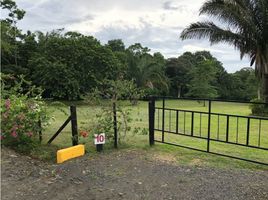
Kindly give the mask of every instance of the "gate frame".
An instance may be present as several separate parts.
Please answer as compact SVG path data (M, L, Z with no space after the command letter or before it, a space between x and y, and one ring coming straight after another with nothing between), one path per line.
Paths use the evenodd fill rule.
M249 145L250 123L251 118L262 120L268 120L268 118L264 117L253 117L234 115L224 114L227 120L226 127L226 142L219 140L213 139L212 140L210 136L211 132L211 115L216 114L220 115L220 113L211 113L211 101L226 102L242 103L253 104L262 104L267 105L264 103L254 102L236 101L228 100L230 101L220 100L205 99L185 98L163 97L150 96L148 105L149 115L149 145L152 146L156 143L155 142L176 146L189 149L208 153L221 156L240 160L249 162L268 166L268 163L261 162L254 160L247 159L239 157L228 155L210 151L210 141L219 142L223 142L227 144L243 146L249 148L253 148L268 151L268 147L266 148L260 148L253 146ZM159 98L163 100L162 108L156 108L165 111L165 99L191 100L202 101L209 101L208 108L208 112L205 113L208 115L208 135L206 138L202 137L193 136L193 131L191 131L191 135L178 134L178 128L176 124L176 131L178 135L193 137L193 138L206 139L207 141L207 150L197 149L197 148L166 142L164 140L164 132L174 133L173 132L165 131L165 112L162 112L162 129L155 129L155 109L156 111L155 103L156 99L160 99ZM237 143L233 143L228 141L229 133L229 116L234 117L240 117L247 118L247 128L246 145L239 144ZM155 140L154 134L155 130L162 132L162 141ZM192 123L191 130L193 127L193 113L198 111L193 111L189 110L189 112L192 112ZM177 115L176 116L176 123L178 124L178 110L176 110Z

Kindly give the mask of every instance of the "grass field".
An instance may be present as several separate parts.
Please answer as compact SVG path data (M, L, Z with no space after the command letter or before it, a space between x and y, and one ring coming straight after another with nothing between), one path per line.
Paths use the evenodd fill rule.
M176 161L182 164L215 166L224 167L260 168L268 168L264 166L252 164L245 162L204 153L163 144L157 143L154 147L150 148L148 144L148 135L136 134L130 131L123 142L118 146L121 148L131 148L144 149L153 153L160 154L168 157L172 156ZM263 162L268 162L268 151L252 149L223 143L211 142L211 151L243 157L249 159L254 159ZM130 124L132 131L135 127L148 128L148 103L144 101L139 102L138 106L131 106L129 102L125 101L119 103L126 109L130 109L131 116L133 120ZM248 105L244 104L220 102L212 102L212 112L249 116L251 111ZM246 140L246 119L239 118L239 126L237 126L237 118L230 116L229 141L236 142L244 144ZM93 122L100 107L79 103L77 104L78 124L78 128ZM165 133L165 142L180 144L205 150L207 144L206 140L197 139L188 137ZM208 111L207 102L205 107L202 102L181 100L168 100L166 103L166 108L171 108L187 110L202 111ZM211 120L211 138L218 138L224 140L226 137L226 117L220 116L212 115ZM55 106L50 106L48 110L53 111L56 120L43 132L44 143L52 136L67 118L65 114L56 109ZM194 135L199 136L206 137L208 132L207 123L207 115L204 114L200 124L200 114L195 114L194 119L195 123L194 128ZM52 143L59 148L71 146L71 129L69 124L64 130ZM179 112L179 130L188 134L191 129L191 113L185 112ZM259 120L251 120L250 133L250 145L259 145ZM165 130L169 130L174 131L176 127L176 112L172 112L165 111ZM268 121L262 121L261 127L260 144L261 147L268 147ZM155 117L155 128L162 127L162 113L156 110ZM90 137L80 142L85 143L89 152L94 152L93 139ZM161 139L161 132L155 131L156 139ZM156 101L156 107L162 107L162 101ZM69 113L68 106L60 108ZM110 149L111 145L107 144L104 149Z

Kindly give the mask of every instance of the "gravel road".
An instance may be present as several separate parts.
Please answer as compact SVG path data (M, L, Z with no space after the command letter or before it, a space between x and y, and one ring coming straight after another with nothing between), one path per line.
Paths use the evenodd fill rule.
M265 171L255 171L236 169L220 169L204 167L190 166L182 166L175 162L159 159L145 151L123 150L92 156L88 154L82 157L68 161L60 165L44 162L20 155L13 151L2 147L1 170L2 200L41 200L45 199L54 200L59 200L110 199L146 199L159 200L157 199L204 200L230 200L234 199L249 200L268 200L268 169Z

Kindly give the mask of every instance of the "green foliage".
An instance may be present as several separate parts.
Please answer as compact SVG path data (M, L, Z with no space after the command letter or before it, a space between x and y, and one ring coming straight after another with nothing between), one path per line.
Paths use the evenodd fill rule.
M149 130L148 129L148 128L135 127L133 131L134 136L136 134L144 135L148 135Z
M251 104L250 106L252 113L252 115L261 116L268 116L268 109L267 105L263 104ZM256 103L264 103L263 100L258 99L254 99L252 100L251 101L251 102Z
M233 99L237 99L250 101L251 100L255 98L257 98L257 94L259 86L259 82L255 76L255 73L253 69L249 68L244 68L240 70L231 75L234 80L232 84L232 89L230 90L233 97Z
M172 94L172 96L176 96L180 97L184 95L187 90L190 79L188 74L192 69L194 66L195 59L193 54L188 52L184 53L184 54L177 58L170 58L167 60L166 69L165 69L167 77L170 79L170 94ZM188 58L191 57L191 59ZM190 61L192 60L193 62Z
M109 107L102 107L102 109L99 114L96 114L96 119L97 119L90 128L90 133L91 131L92 135L101 133L105 133L106 137L109 141L113 141L114 139L114 126L113 115L114 117L113 110ZM116 109L117 121L117 126L118 140L119 142L123 140L131 129L130 125L129 127L129 122L131 122L130 114L129 110L124 110L119 106L118 105Z
M154 54L153 56L147 53L149 49L143 47L139 44L131 45L128 49L128 65L127 74L129 79L130 77L134 79L138 87L143 88L147 91L153 90L154 91L159 91L159 93L157 94L164 93L168 90L169 86L169 81L165 74L165 60L163 56L159 53Z
M34 33L28 31L24 35L17 27L17 22L23 18L25 11L19 9L14 1L10 0L1 1L1 8L8 10L8 17L1 20L1 62L2 72L16 76L23 75L29 80L39 87L44 89L42 96L46 98L65 100L79 100L89 93L94 92L96 87L98 91L107 90L107 85L111 86L110 90L113 91L113 88L120 87L120 83L116 83L116 80L120 80L133 94L126 94L134 105L141 96L156 95L168 95L181 97L185 96L200 97L217 97L223 99L249 100L256 97L258 87L260 85L256 80L252 71L245 70L232 74L227 73L220 62L207 51L199 51L194 53L186 52L177 58L173 58L165 59L163 55L158 52L153 54L148 47L144 47L140 43L136 43L127 47L121 39L110 40L106 45L102 45L96 38L72 31L66 32L62 29L55 30L45 33L38 31ZM213 3L222 1L217 0L206 4L208 13L210 7L213 12L211 15L216 15L222 9L227 9L224 4L227 2L220 2L224 7L215 8ZM214 62L211 66L212 73L206 73L199 68L200 63L207 61ZM212 34L211 40L218 39L229 39L219 35L210 33L211 29L201 33L200 37L204 37ZM183 39L190 38L198 35L200 33L190 29L182 34ZM116 93L117 99L125 99L126 97ZM104 95L100 95L101 98L108 98ZM219 29L210 24L212 28ZM124 84L122 80L127 80Z
M51 98L65 99L72 100L78 99L80 94L79 91L79 85L78 81L75 77L75 76L74 72L63 63L59 62L60 61L51 62L45 58L40 57L31 62L31 66L35 66L35 70L33 76L32 76L34 80L35 84L41 85L45 90L44 92L44 96Z
M21 31L17 27L17 22L23 18L25 13L25 11L18 8L15 1L10 0L4 0L0 2L0 7L4 10L8 10L8 17L5 19L1 19L1 61L2 69L10 68L14 68L13 71L19 70L17 71L21 71L18 65L18 48L19 40L22 39L22 35Z
M86 98L89 100L99 100L103 98L113 100L111 101L115 102L119 100L130 100L131 104L136 104L138 99L139 100L142 96L143 98L143 90L139 89L136 85L133 80L127 81L129 80L123 80L120 79L116 80L104 80L97 89L96 87L94 91L94 92L89 94Z
M212 85L213 81L215 81L215 77L216 73L213 69L213 61L208 60L202 62L191 72L191 76L193 77L189 84L189 91L186 96L196 97L207 98L214 98L218 96L216 88Z
M212 45L221 42L227 43L232 45L239 50L242 58L246 55L250 57L251 61L250 63L252 66L255 62L255 69L261 79L267 74L268 64L268 36L267 32L268 28L268 0L256 0L246 1L234 0L230 1L216 0L207 0L200 9L200 14L206 14L210 17L222 22L223 26L218 26L212 21L214 20L209 21L193 23L184 30L181 34L182 39L196 39L208 38ZM268 102L268 85L265 83L264 90L265 101Z
M173 96L177 96L179 97L186 96L193 84L194 84L198 87L199 78L206 78L206 76L214 76L209 78L213 80L211 80L209 85L213 86L217 90L219 90L227 83L223 82L218 83L221 77L221 72L226 72L219 61L210 54L210 52L204 51L198 51L194 53L186 52L177 58L168 58L166 66L166 74L170 80L170 93ZM198 73L197 70L201 63L208 61L212 61L211 70L215 73ZM192 95L196 97L201 97L199 91L198 95ZM207 96L209 95L204 95Z
M130 110L121 108L123 107L120 104L119 100L130 100L132 104L136 104L138 99L141 97L142 93L136 86L133 81L121 80L107 80L102 83L101 87L95 89L94 93L91 93L86 97L89 102L96 105L96 102L100 107L100 109L95 111L97 113L95 120L90 120L90 122L84 124L82 128L84 130L86 130L93 135L98 134L104 132L108 140L114 140L114 115L113 104L117 105L116 106L117 126L118 137L119 141L124 139L126 135L131 129L129 123L133 120L130 116ZM103 103L103 98L107 99L108 102Z
M36 88L31 86L29 82L25 81L21 76L19 80L14 80L10 79L7 75L3 75L1 79L2 96L1 97L1 135L2 145L9 146L16 149L16 150L28 153L37 146L37 136L38 132L42 129L39 125L39 121L43 122L42 123L42 127L46 126L48 122L48 117L45 104L41 101L41 96L37 94L39 90ZM14 81L13 86L6 87L6 81ZM25 86L23 89L21 85L27 85L29 91L25 91Z
M148 52L149 54L150 49L147 47L143 47L140 43L136 43L134 44L129 46L127 50L133 54L134 56L139 57L139 56L146 55Z
M124 52L125 50L125 46L122 40L120 39L117 39L113 40L109 40L107 44L108 47L114 52Z
M20 20L24 17L25 13L25 11L21 9L18 9L18 8L15 1L9 0L2 0L0 3L0 7L3 9L7 9L9 12L8 17L10 18L6 18L6 21L13 22L16 20Z
M103 46L93 37L72 32L72 33L69 32L63 35L60 30L44 35L39 32L38 39L38 50L30 60L28 67L32 72L31 78L35 84L42 86L45 90L44 96L59 99L79 99L81 95L83 95L98 86L99 82L102 82L103 79L113 79L115 76L119 68L119 62L110 49Z

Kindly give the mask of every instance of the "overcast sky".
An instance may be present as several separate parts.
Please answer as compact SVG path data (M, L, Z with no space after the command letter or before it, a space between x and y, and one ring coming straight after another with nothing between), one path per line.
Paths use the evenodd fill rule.
M166 58L171 57L177 57L186 51L209 50L223 65L228 72L233 72L249 65L248 58L244 58L241 62L239 52L235 51L233 47L223 44L211 46L207 40L191 40L181 41L179 37L182 30L192 22L206 20L205 16L199 16L198 10L205 0L111 0L16 0L18 7L25 10L26 14L22 21L18 24L22 30L41 31L50 31L54 29L63 28L68 31L78 31L87 35L93 35L104 44L109 40L121 38L127 46L139 42L144 46L148 47L154 52L160 51Z

